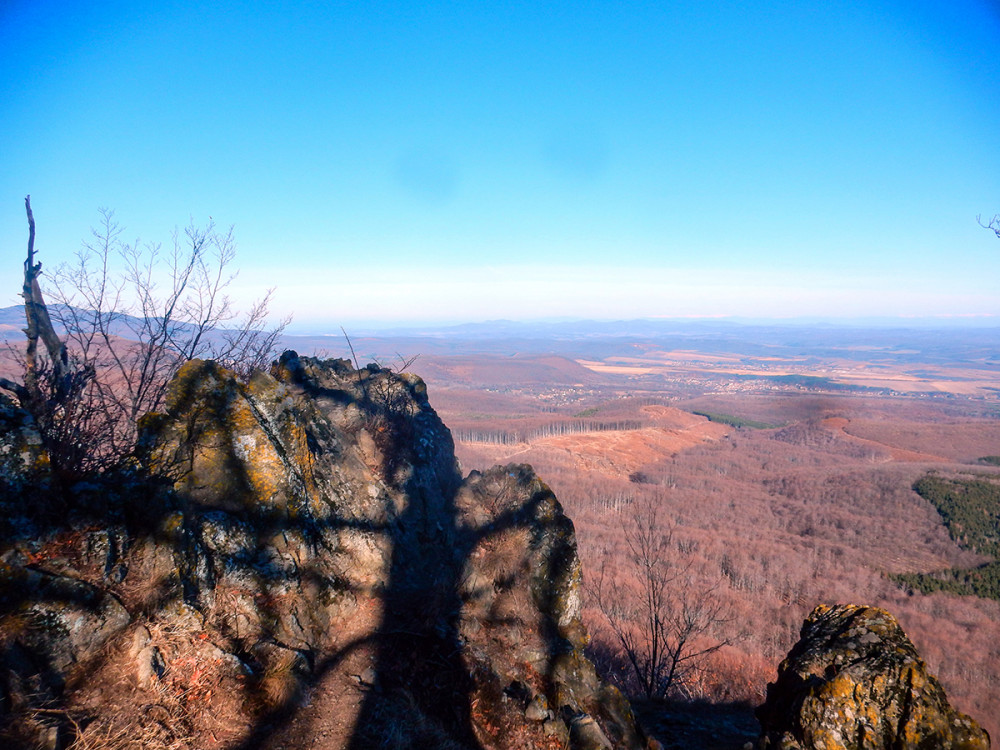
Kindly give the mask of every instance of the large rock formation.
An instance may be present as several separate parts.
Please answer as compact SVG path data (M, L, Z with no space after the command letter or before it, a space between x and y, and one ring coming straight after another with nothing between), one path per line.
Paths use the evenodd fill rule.
M26 488L44 481L47 476L48 458L42 446L42 441L31 416L12 402L8 397L0 394L0 503L13 502L22 495ZM3 518L8 518L13 514L4 512Z
M878 608L848 605L828 606L817 606L803 625L800 640L781 664L776 682L768 686L766 703L756 711L763 730L758 749L805 750L984 750L990 746L989 736L972 719L952 709L939 682L927 671L915 648L891 614Z
M24 415L6 405L0 417L12 426L0 457L0 474L7 487L8 541L0 550L0 740L13 747L259 748L305 746L321 748L636 748L645 746L624 698L598 680L582 650L587 638L580 616L581 576L572 524L551 492L526 466L507 466L461 478L448 431L428 404L423 381L370 366L357 372L342 360L322 362L285 353L268 374L257 373L246 385L216 363L193 361L180 370L163 413L146 416L141 425L142 464L131 473L43 493L45 464Z

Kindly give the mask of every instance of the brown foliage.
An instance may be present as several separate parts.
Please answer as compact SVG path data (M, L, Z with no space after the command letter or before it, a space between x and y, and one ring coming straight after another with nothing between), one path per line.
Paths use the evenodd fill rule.
M826 601L864 603L887 608L896 615L958 708L974 717L996 736L1000 711L1000 603L941 594L907 594L889 581L883 574L975 565L983 559L956 547L934 509L911 490L912 483L932 465L907 458L920 451L966 461L995 452L996 420L983 420L978 403L882 398L804 396L711 396L691 402L697 408L786 426L776 430L728 430L729 435L696 442L631 469L645 477L639 484L613 467L628 464L631 457L614 453L625 446L597 436L608 460L593 463L578 451L559 449L556 437L508 447L458 442L457 452L466 470L510 458L531 463L553 488L576 524L586 580L622 567L630 552L618 517L652 497L661 497L660 510L692 562L690 576L713 574L723 579L716 595L730 608L731 620L722 629L723 637L746 637L712 655L691 687L691 695L719 700L759 701L776 665L798 638L800 624L815 604ZM627 681L630 665L598 606L585 609L595 659L608 675ZM566 412L592 408L617 419L647 418L655 391L602 401L583 388L576 399L561 390ZM508 394L505 406L493 392L481 411L495 409L501 414L531 414L540 402L527 393ZM436 400L447 421L452 418L448 390L437 385ZM474 395L464 391L460 411L466 415L476 409Z

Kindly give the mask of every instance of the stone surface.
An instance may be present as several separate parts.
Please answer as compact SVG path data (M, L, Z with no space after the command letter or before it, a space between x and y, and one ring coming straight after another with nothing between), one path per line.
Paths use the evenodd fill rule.
M110 736L143 736L147 747L213 747L282 747L599 748L639 748L645 745L625 699L601 683L582 650L588 639L581 620L581 576L573 526L549 488L526 466L501 467L462 479L450 434L429 404L422 380L373 366L356 370L343 360L321 361L286 352L271 369L244 382L215 362L189 361L171 385L163 413L144 416L140 424L140 470L127 481L94 479L83 505L65 497L63 507L105 508L109 518L55 518L37 537L3 548L5 595L0 612L0 644L6 648L0 709L1 740L35 742L52 727L28 727L39 696L62 734L81 731L89 747ZM18 482L44 458L30 450L30 428L13 412L5 481ZM45 691L30 676L40 661L46 665ZM345 731L329 731L340 720Z
M0 393L0 539L31 536L37 532L28 515L17 511L26 504L49 499L52 480L49 459L33 419L27 412L16 405L7 397Z
M11 401L8 397L0 395L0 482L9 487L17 487L29 480L35 480L48 469L48 457L43 449L41 437L30 415Z
M983 750L990 747L989 737L972 719L952 709L938 680L929 674L916 649L891 614L881 609L853 605L821 606L814 610L803 625L800 640L780 666L776 682L768 686L766 702L756 711L763 731L757 746L761 750L875 750L904 749L925 750Z

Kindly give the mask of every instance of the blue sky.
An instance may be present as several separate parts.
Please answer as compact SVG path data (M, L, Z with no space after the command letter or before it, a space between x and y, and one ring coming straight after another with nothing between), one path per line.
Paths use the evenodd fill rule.
M1000 6L995 2L590 2L86 3L0 1L0 243L8 260L0 275L0 305L16 304L26 231L22 196L31 192L42 262L49 267L72 256L104 207L112 208L129 236L167 243L173 227L208 220L235 226L241 271L234 293L246 300L276 285L275 307L312 331L353 324L557 317L940 317L1000 322L1000 241L975 223L1000 211Z

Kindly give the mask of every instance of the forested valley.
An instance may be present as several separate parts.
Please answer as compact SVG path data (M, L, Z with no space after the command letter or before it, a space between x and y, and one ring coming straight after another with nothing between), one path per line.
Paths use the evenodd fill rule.
M995 398L948 395L826 392L814 389L730 389L723 373L692 372L687 380L675 371L659 382L646 371L633 375L624 367L603 382L551 383L525 375L476 384L466 375L449 374L446 356L427 362L431 398L453 432L465 472L499 463L529 463L550 484L576 525L589 598L586 610L592 654L605 673L635 697L644 691L620 644L622 605L611 619L594 591L600 586L641 597L644 576L628 563L638 518L647 520L652 507L659 533L668 540L669 594L688 618L703 617L681 650L693 657L665 692L667 699L749 706L759 704L777 665L797 639L803 618L818 603L866 603L886 608L897 616L959 707L979 719L994 736L1000 735L1000 604L992 593L1000 473L990 457L1000 445L1000 422ZM937 496L956 487L977 501L954 509ZM643 637L642 614L633 607L632 637Z

